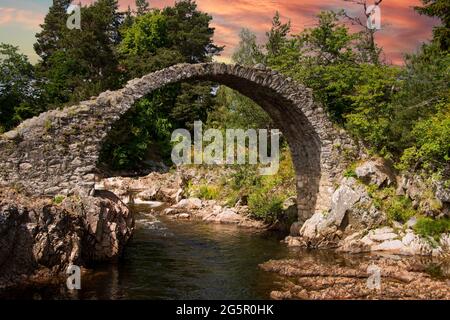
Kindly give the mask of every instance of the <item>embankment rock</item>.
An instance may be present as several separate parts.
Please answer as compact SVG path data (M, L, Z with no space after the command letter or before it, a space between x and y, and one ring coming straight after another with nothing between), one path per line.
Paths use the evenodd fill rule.
M59 205L48 199L28 199L11 190L0 190L0 288L15 284L38 272L46 274L50 277L64 272L70 264L81 266L87 266L93 262L106 261L118 258L122 252L125 244L131 236L134 226L133 218L127 207L116 197L109 193L104 193L99 197L76 197L66 198Z

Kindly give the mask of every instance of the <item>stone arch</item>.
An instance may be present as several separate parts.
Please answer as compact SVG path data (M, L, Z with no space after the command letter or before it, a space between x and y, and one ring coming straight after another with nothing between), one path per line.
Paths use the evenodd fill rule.
M24 122L17 128L0 136L0 185L17 187L30 194L43 195L69 194L73 193L88 194L94 189L96 166L103 142L114 123L133 106L134 102L155 90L169 84L190 80L204 80L213 81L227 86L254 100L266 111L286 137L290 147L297 178L298 207L300 220L304 221L315 212L329 210L332 195L348 163L347 153L356 149L350 137L344 131L336 129L320 105L314 102L311 90L276 72L265 68L254 68L216 63L181 64L164 69L130 81L124 88L113 92L107 91L92 99L61 110L52 110Z

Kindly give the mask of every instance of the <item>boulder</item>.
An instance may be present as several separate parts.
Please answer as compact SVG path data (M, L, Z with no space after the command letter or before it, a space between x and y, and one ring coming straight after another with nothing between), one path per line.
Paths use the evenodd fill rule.
M202 200L201 200L197 198L191 198L187 199L183 199L174 206L174 208L181 208L190 210L194 209L198 209L202 208Z
M355 203L359 201L361 197L361 195L345 184L343 184L333 193L332 197L330 218L328 219L332 220L335 225L339 227L341 225L345 215L349 209L351 209Z
M110 193L104 193L99 197L79 197L67 198L60 204L55 204L52 200L40 198L29 199L11 190L0 190L0 287L10 286L38 272L45 274L50 278L64 273L70 264L85 266L95 262L114 260L120 256L126 243L131 236L134 226L134 220L127 207L114 195Z
M444 187L446 186L442 183L438 183L436 187L436 193L435 191L436 198L442 202L450 203L450 188Z
M370 160L365 162L356 168L355 172L358 178L362 181L367 184L374 184L380 187L385 186L389 186L394 183L395 183L396 179L395 175L392 170L388 163L382 159L376 159L374 160Z
M372 247L371 250L374 251L393 251L400 252L405 249L405 246L401 240L390 240L383 242Z

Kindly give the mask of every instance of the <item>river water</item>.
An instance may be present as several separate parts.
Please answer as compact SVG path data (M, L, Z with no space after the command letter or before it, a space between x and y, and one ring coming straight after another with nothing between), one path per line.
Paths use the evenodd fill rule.
M115 266L98 266L84 284L78 298L85 299L254 299L267 299L274 286L274 276L259 269L258 264L271 259L287 257L288 249L278 242L282 236L272 233L245 230L230 226L205 224L198 221L175 221L162 217L154 217L141 211L136 213L136 231L125 252L123 259Z
M332 251L290 249L279 242L285 235L261 231L253 231L232 226L209 224L198 221L175 221L163 216L153 216L146 207L133 208L136 221L136 230L125 250L123 258L117 263L97 265L82 275L81 290L68 292L64 283L21 288L1 294L0 298L45 299L199 299L269 299L271 291L278 289L280 280L276 274L261 270L258 265L272 259L287 259L291 258L315 261L331 269L335 266L348 264L349 260ZM351 256L351 263L364 257Z

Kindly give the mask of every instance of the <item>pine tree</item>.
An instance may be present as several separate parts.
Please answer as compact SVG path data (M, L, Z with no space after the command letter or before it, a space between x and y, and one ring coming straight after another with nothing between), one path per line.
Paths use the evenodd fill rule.
M206 13L199 11L195 2L190 0L177 1L174 7L166 7L163 12L167 19L169 38L172 48L178 51L186 58L186 62L191 63L205 62L210 60L211 56L219 54L224 49L213 44L214 28L209 27L212 17Z
M256 35L248 29L245 28L241 30L239 35L240 39L239 45L234 52L232 58L235 63L246 66L253 66L264 61L264 55L261 50L260 46L257 43L256 39Z
M114 47L120 42L119 29L123 20L122 14L118 12L118 0L98 0L93 5L81 8L81 30L74 29L70 31L66 26L66 20L65 7L69 2L56 1L45 19L46 23L42 26L43 30L38 35L38 41L35 46L43 61L38 67L42 77L47 80L43 82L43 90L50 107L56 107L63 103L78 101L99 93L107 89L115 89L118 85L117 59Z
M57 50L61 49L61 40L66 29L67 15L66 11L72 0L54 0L52 5L49 10L49 12L46 16L43 24L41 25L42 31L37 34L36 35L37 42L33 45L36 52L42 59L44 64L46 63L48 58Z
M291 22L283 24L281 21L280 13L277 11L273 19L272 23L272 27L270 31L266 33L268 40L266 46L267 52L269 56L276 56L279 52L283 44L286 40L289 33L291 29Z
M424 7L415 7L415 10L421 14L426 15L432 17L436 17L440 19L442 23L442 25L434 27L433 31L433 35L434 41L438 43L442 51L448 51L450 47L450 1L446 0L422 0Z
M146 0L137 0L135 1L136 7L136 12L137 16L140 16L145 14L149 12L150 10L150 5L148 1Z
M20 121L37 114L39 110L32 104L33 100L38 100L38 94L35 87L35 78L33 66L29 62L27 57L23 54L19 53L18 48L8 44L0 43L0 133L8 130L20 123Z
M132 26L133 24L134 19L131 8L129 5L128 8L126 12L124 14L124 19L122 25L123 30L124 30Z

